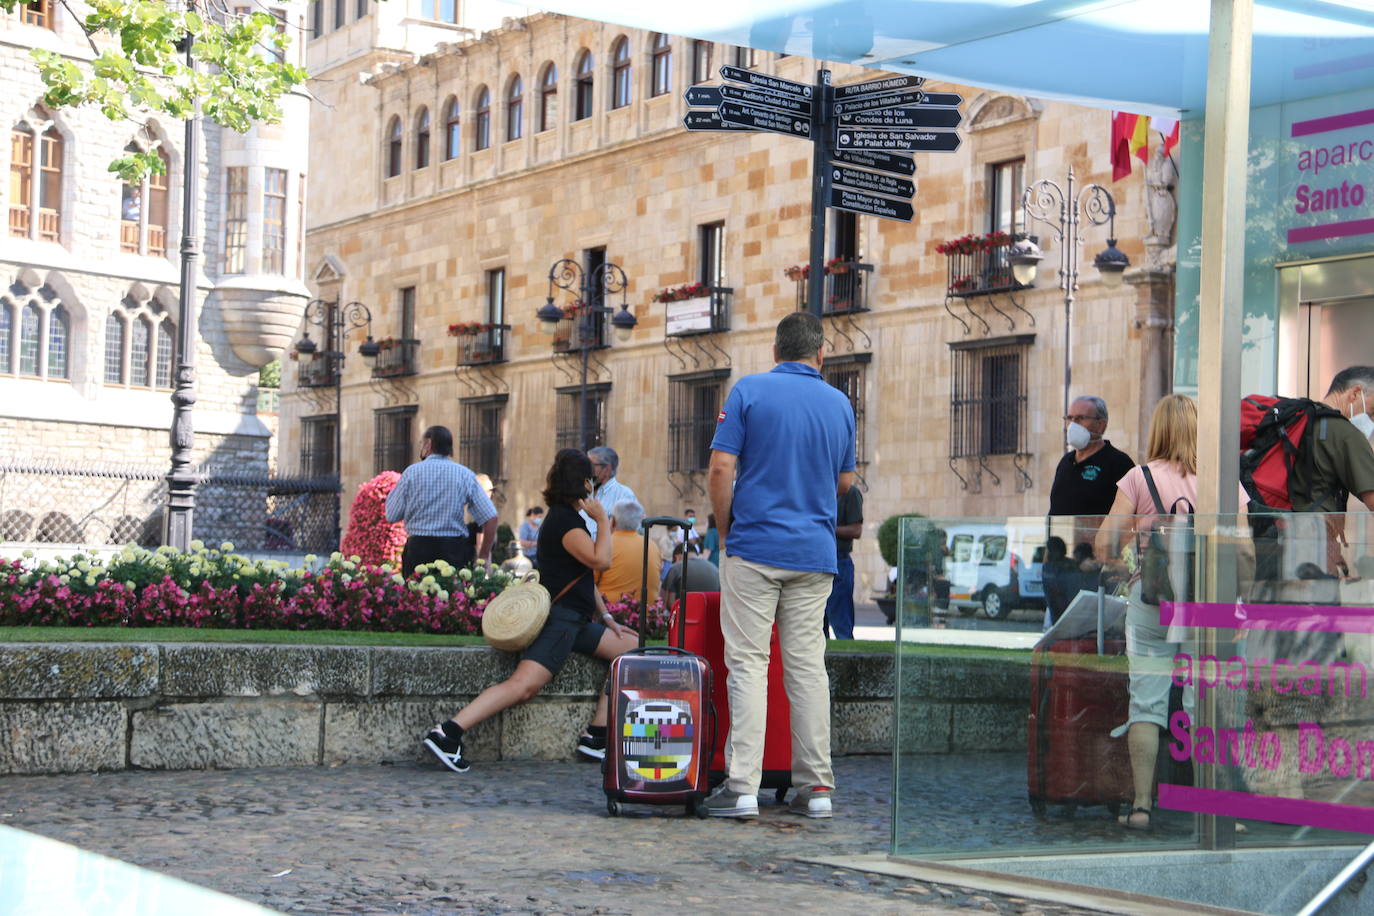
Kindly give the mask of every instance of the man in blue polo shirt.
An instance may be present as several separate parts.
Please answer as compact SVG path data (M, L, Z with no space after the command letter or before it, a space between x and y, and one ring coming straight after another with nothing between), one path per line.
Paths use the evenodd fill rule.
M708 474L708 489L723 547L721 565L721 617L731 716L727 779L705 803L711 816L750 817L757 815L766 717L766 680L771 632L777 622L792 723L792 780L796 790L788 810L810 817L831 817L833 777L830 755L830 696L825 661L824 610L837 569L835 530L838 495L851 487L854 469L855 419L848 398L820 375L824 334L818 317L800 312L787 315L776 328L774 347L775 367L769 372L745 376L735 385L718 417Z

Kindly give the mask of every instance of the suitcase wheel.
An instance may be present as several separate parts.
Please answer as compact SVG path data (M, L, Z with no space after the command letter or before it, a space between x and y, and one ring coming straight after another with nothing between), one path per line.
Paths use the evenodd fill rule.
M1032 812L1035 818L1042 820L1046 819L1047 815L1047 806L1045 800L1038 798L1030 797L1029 801Z
M775 789L775 802L780 805L784 803L786 797L788 786L782 786Z
M685 806L685 812L687 816L695 816L700 819L704 819L708 817L708 812L706 808L704 798L697 798L689 802Z
M622 812L622 804L619 800L607 798L607 808L608 816L613 817L619 817Z

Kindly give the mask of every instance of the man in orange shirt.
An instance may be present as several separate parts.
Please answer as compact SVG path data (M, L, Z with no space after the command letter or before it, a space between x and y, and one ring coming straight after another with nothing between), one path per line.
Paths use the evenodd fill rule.
M608 602L618 602L624 594L638 601L643 575L643 538L639 529L645 513L643 508L637 501L627 500L615 504L611 511L612 537L612 558L610 567L596 575L597 587ZM650 540L646 604L652 604L658 596L659 584L658 574L662 565L660 553L656 545Z

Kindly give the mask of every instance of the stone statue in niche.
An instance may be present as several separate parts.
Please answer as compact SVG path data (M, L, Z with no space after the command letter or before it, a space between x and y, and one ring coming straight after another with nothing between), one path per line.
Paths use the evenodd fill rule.
M1148 247L1167 248L1172 241L1177 209L1175 190L1179 177L1177 167L1172 157L1164 153L1162 144L1154 145L1145 173L1147 214L1150 232L1144 241Z

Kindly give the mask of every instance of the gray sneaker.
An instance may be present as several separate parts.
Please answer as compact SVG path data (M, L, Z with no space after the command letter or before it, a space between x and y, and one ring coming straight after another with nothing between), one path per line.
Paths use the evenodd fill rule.
M758 806L757 797L744 795L730 791L723 784L705 800L704 805L709 815L717 817L751 818L758 816Z
M812 818L832 818L832 792L827 789L812 789L802 790L798 789L794 794L788 806L788 812Z

